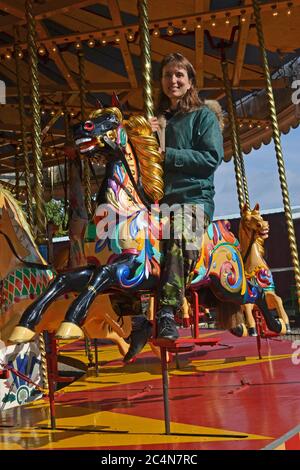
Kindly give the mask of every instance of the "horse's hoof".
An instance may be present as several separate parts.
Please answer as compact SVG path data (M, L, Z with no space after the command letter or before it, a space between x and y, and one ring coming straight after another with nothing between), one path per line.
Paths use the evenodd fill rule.
M16 326L13 331L8 341L15 344L24 343L31 341L32 341L36 334L36 333L28 328L21 326Z
M58 339L79 339L83 337L84 336L83 332L79 326L73 323L69 322L62 322L62 323L56 333L55 337Z
M287 335L292 334L292 331L289 323L287 323L285 324L286 328L286 333Z
M248 330L249 336L253 337L257 337L258 335L257 331L255 327L249 327Z
M241 337L248 336L248 332L246 327L245 324L240 324L235 327L230 329L230 332L234 335L238 337Z
M277 320L278 320L281 326L281 330L279 332L280 335L286 335L287 333L287 326L282 319L278 318Z

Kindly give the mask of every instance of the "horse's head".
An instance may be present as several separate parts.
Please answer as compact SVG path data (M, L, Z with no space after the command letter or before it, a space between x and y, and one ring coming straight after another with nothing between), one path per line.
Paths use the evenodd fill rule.
M132 177L134 172L136 181L140 173L143 190L151 201L155 201L160 200L163 196L163 169L162 165L163 159L159 149L159 145L156 139L152 134L151 126L147 120L142 116L131 116L128 120L124 120L121 111L116 107L97 109L89 115L89 119L73 127L73 135L75 144L81 155L90 158L99 156L108 155L117 160L126 160L130 168L135 165L140 168L131 171Z
M90 114L89 118L73 127L73 135L76 146L81 154L90 157L100 154L106 153L112 150L112 146L120 146L124 147L126 143L126 134L121 125L123 119L122 114L118 108L107 108L103 109L97 110Z
M256 204L253 209L247 209L246 204L244 207L242 212L241 225L240 230L244 230L248 235L250 237L254 240L259 239L263 241L268 238L269 234L269 223L261 216L259 208L259 204Z

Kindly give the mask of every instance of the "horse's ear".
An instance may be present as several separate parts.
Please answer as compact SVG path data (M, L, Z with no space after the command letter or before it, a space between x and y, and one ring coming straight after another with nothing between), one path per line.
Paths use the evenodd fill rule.
M243 214L247 212L247 205L245 202L242 208L242 214Z
M253 210L258 211L260 210L259 202L258 204L257 202Z
M97 109L103 109L104 107L102 102L97 97L96 100Z
M115 93L116 92L113 92L111 100L111 103L112 107L116 107L120 109L121 111L122 109L122 107L118 97Z

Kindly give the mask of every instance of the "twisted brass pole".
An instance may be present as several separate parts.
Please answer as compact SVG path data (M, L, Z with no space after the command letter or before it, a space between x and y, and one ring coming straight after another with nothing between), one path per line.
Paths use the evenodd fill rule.
M241 167L241 162L239 153L238 134L235 116L234 113L234 109L231 86L228 71L228 64L226 60L221 60L222 71L228 108L228 112L230 124L231 138L233 154L233 158L235 171L236 184L240 211L241 214L245 201L243 186L243 177Z
M16 155L15 160L15 189L16 199L19 199L20 197L20 174L18 166L18 155Z
M42 143L42 133L40 117L40 98L39 91L38 68L38 62L36 40L35 20L33 14L33 0L26 0L25 6L27 26L27 37L29 57L30 79L31 89L32 109L33 131L32 147L34 160L35 186L36 214L35 221L36 219L37 235L36 237L39 244L45 240L46 230L46 222L43 195L43 180Z
M43 197L42 198L43 188L43 176L42 172L43 168L42 155L42 132L40 118L40 101L39 92L38 69L38 62L36 42L35 20L33 14L33 0L26 0L25 7L27 26L27 37L29 57L30 81L31 88L33 131L32 147L34 163L35 183L36 217L35 216L37 231L36 238L38 243L44 242L46 233L46 222ZM48 375L45 346L43 333L39 333L39 347L41 355L41 362L43 383L45 388L48 389Z
M140 43L142 67L143 94L145 117L148 119L154 115L154 106L152 96L152 75L151 52L151 46L149 30L148 8L148 4L147 0L138 0L139 27L140 33Z
M49 389L48 374L48 368L47 364L45 340L43 332L40 332L38 336L39 349L41 356L41 374L43 382L43 387L46 391L46 395Z
M233 105L233 116L236 129L237 142L239 159L240 166L242 178L242 182L244 197L247 209L250 209L250 201L248 188L248 184L247 180L245 167L243 154L242 149L241 138L240 138L238 122L236 108L235 104L233 100L232 93L230 93Z
M19 111L22 143L22 147L24 160L25 170L25 180L27 195L27 214L28 222L33 234L34 226L34 222L32 202L33 201L31 184L30 177L30 169L28 149L26 131L26 119L24 102L24 98L22 86L21 71L21 61L20 57L21 49L17 40L17 30L15 30L15 39L16 41L14 50L15 52L16 76L17 80L18 96Z
M84 54L81 49L78 53L78 57L79 73L80 81L79 86L80 96L81 116L81 120L84 121L86 117L85 115L86 105L85 92L86 94L85 83L85 69ZM84 160L84 176L85 198L85 202L89 218L91 217L92 213L92 205L91 184L89 163L86 157Z
M270 73L264 40L263 29L260 11L259 0L253 0L253 5L256 28L259 45L263 60L264 73L266 82L266 87L272 126L278 169L281 188L289 242L294 270L297 294L299 306L300 306L300 275L299 260L297 248L297 244L295 234L289 197L289 193L287 184L283 153L281 144L280 133L276 111L276 106L271 81Z

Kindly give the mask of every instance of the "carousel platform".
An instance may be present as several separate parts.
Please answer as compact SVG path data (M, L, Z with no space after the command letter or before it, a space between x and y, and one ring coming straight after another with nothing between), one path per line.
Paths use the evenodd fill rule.
M300 366L296 350L292 348L292 342L277 338L262 341L262 360L258 358L255 338L235 338L230 333L206 329L201 332L203 338L217 336L221 338L219 344L213 347L198 347L188 353L181 353L177 362L173 360L169 367L169 398L171 421L171 435L166 435L164 431L164 412L160 361L147 346L134 363L124 366L117 347L111 344L98 344L100 367L97 376L94 368L89 368L86 374L57 392L55 401L56 429L50 429L49 406L47 399L41 399L31 404L1 412L0 417L0 450L109 450L113 451L126 450L257 450L267 448L300 449L299 433L293 431L299 429L300 417ZM60 343L62 354L87 363L83 340L67 344Z

